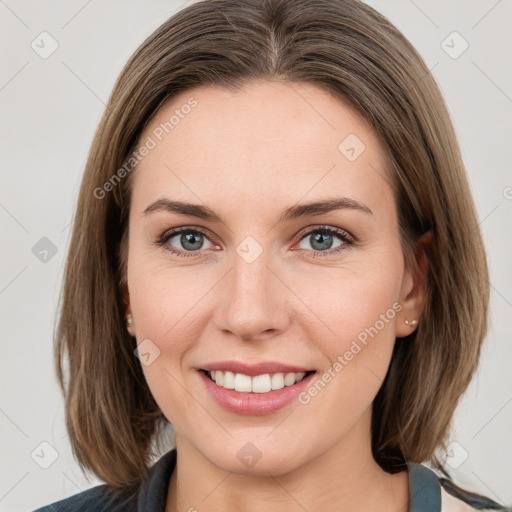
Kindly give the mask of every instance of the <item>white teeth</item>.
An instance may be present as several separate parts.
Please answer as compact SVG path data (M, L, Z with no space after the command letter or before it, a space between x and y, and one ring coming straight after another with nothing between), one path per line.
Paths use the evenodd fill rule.
M263 375L259 375L252 378L252 392L257 393L266 393L272 390L271 383L271 378L269 374L265 374Z
M224 373L223 384L221 385L227 389L235 389L235 375L233 372L227 371L222 373Z
M272 375L271 384L272 390L277 390L283 388L285 385L283 373L277 373Z
M285 386L290 386L294 384L295 382L295 373L287 373L284 378L284 382Z
M251 377L246 375L237 373L235 376L234 380L235 390L241 392L250 392L252 391L251 386ZM219 373L219 371L216 372Z
M290 386L302 380L306 374L305 372L297 373L286 373L264 374L252 377L244 374L218 370L208 372L217 385L221 386L227 389L233 389L238 392L251 393L267 393L271 391L280 389L286 386Z

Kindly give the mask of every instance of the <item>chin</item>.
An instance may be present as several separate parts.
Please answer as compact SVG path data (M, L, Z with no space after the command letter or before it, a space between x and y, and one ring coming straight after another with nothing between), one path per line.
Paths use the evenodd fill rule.
M210 445L204 450L200 450L205 458L209 460L212 464L225 471L247 476L259 476L268 477L269 473L275 476L285 474L297 468L301 463L296 456L292 458L289 454L301 454L303 450L282 445L278 448L271 442L252 440L247 436L242 440L230 439L228 443L217 443L217 450Z

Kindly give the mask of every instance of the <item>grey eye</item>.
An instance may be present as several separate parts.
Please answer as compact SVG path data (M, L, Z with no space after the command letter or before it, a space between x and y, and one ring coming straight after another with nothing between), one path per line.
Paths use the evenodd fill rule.
M205 240L207 243L211 243L205 236L205 235L199 232L191 230L187 230L177 234L168 239L168 243L179 250L190 251L196 251L205 248L204 246ZM178 238L178 241L181 246L177 246L172 241Z
M300 242L300 244L308 240L311 245L312 250L319 251L323 251L331 249L338 247L344 243L339 235L336 235L319 231L313 231L302 239ZM333 245L336 238L340 239L337 245ZM303 249L311 249L308 247L300 247Z

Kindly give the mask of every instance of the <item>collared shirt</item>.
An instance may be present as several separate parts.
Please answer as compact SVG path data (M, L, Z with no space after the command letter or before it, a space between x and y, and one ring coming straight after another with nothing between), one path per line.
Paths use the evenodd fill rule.
M176 449L172 449L160 458L148 471L136 494L122 498L110 492L106 484L99 485L64 499L38 509L33 512L165 512L169 484L171 475L176 465ZM476 509L464 501L453 496L445 490L436 474L424 465L408 462L410 501L410 507L409 512L470 512L476 510L491 510L485 508L485 503ZM492 506L493 502L489 501L487 506Z

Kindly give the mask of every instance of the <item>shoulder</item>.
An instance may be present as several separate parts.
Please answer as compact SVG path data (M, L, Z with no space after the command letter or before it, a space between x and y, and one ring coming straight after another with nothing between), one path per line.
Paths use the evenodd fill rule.
M473 512L478 509L474 508L466 502L453 496L446 491L442 486L441 489L441 512Z
M154 512L164 512L169 482L170 477L176 465L176 449L172 449L162 456L148 471L142 480L126 487L120 492L105 484L99 485L38 509L32 512L135 512L139 510L150 510Z
M505 512L512 512L512 507L503 506L486 496L481 495L462 488L457 485L451 480L443 477L439 477L440 487L441 487L442 507L441 512L471 512L476 510L485 511L495 510Z
M505 512L512 512L512 508L504 507L487 497L462 488L455 484L451 479L440 476L432 469L422 464L416 463L408 463L409 477L411 500L411 512L437 511L444 512L473 512L477 510L484 511L498 510Z
M126 512L135 510L133 496L122 496L117 494L109 488L106 484L102 484L50 504L36 510L33 512Z

